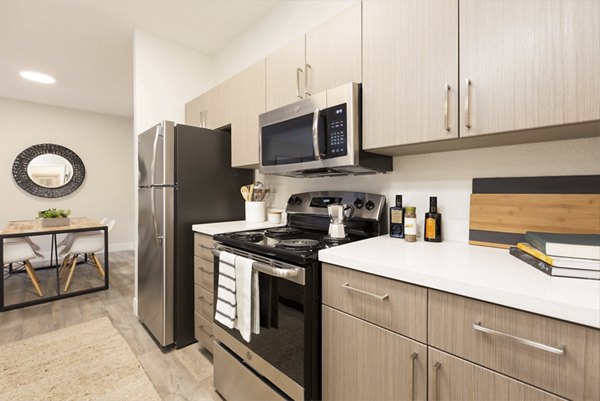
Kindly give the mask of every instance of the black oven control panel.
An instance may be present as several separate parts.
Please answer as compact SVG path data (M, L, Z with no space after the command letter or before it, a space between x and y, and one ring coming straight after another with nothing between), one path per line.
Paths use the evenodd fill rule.
M327 136L328 140L327 147L327 158L339 157L347 155L347 118L346 103L327 108L327 130L328 134Z

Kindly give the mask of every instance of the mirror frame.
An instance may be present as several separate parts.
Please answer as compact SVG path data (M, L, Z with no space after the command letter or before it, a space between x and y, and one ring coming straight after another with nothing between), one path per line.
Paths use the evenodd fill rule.
M83 162L79 156L71 150L60 145L47 143L43 144L34 145L22 151L15 159L12 170L15 181L19 186L27 192L33 195L46 198L56 198L65 196L71 194L81 186L85 178L85 167ZM73 167L73 175L71 180L65 185L55 188L44 187L34 182L29 176L27 171L29 163L35 158L45 154L54 154L62 157L68 161Z

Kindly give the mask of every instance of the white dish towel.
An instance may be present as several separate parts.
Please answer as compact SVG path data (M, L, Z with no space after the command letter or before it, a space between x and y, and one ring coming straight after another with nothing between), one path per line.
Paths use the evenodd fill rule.
M236 315L236 271L235 266L237 257L231 253L224 251L220 253L218 282L217 293L217 301L215 313L215 320L221 323L228 328L233 329L235 325Z
M237 319L235 327L240 331L242 337L246 342L250 342L251 334L259 334L260 322L259 288L258 281L258 272L252 269L253 260L239 256L235 258L236 288Z

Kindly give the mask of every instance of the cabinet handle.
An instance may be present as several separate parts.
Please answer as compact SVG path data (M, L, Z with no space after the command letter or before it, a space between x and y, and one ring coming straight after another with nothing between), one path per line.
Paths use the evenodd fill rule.
M213 303L206 300L204 296L199 296L198 299L210 306L214 305L213 304Z
M298 67L296 71L296 72L297 96L298 98L302 99L303 97L300 93L300 75L301 75L303 71L302 69Z
M199 329L207 335L210 337L208 338L213 338L213 335L206 330L202 324L201 326L200 324Z
M522 344L538 349L559 355L563 355L565 351L564 347L558 348L553 347L537 342L525 339L501 332L482 326L480 322L474 322L473 325L473 329L480 332L497 336L511 339L516 341L517 343Z
M309 90L309 69L312 69L311 65L307 63L305 65L305 72L304 70L305 78L305 88L304 93L305 97L307 96L311 96L311 94Z
M198 245L200 246L200 248L212 251L212 250L216 248L213 247L210 247L203 244Z
M200 267L199 270L210 275L211 275L215 272L209 270L203 269L205 268Z
M438 371L442 364L438 361L437 360L433 366L433 381L432 379L433 385L433 395L432 400L434 401L438 401Z
M449 132L451 130L449 122L449 110L450 94L451 86L448 84L445 85L446 93L444 117L445 130Z
M467 78L466 81L466 89L465 110L465 127L470 128L471 128L470 115L470 96L471 80Z
M342 284L341 287L347 290L353 291L361 294L369 296L375 298L380 301L383 301L389 298L389 294L379 295L368 292L349 286L349 282Z
M409 359L410 363L409 369L410 373L410 400L414 400L414 389L415 369L415 358L416 360L418 355L415 351L410 355Z

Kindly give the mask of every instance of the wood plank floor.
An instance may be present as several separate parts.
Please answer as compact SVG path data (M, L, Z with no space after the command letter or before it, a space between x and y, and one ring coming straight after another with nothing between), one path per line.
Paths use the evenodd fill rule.
M110 290L57 301L16 310L0 313L0 344L4 344L63 328L75 324L107 316L125 339L147 373L163 400L222 401L212 386L213 380L212 357L195 344L179 350L161 351L132 312L132 301L134 294L134 279L133 252L115 252L110 254ZM26 285L31 285L23 280Z

